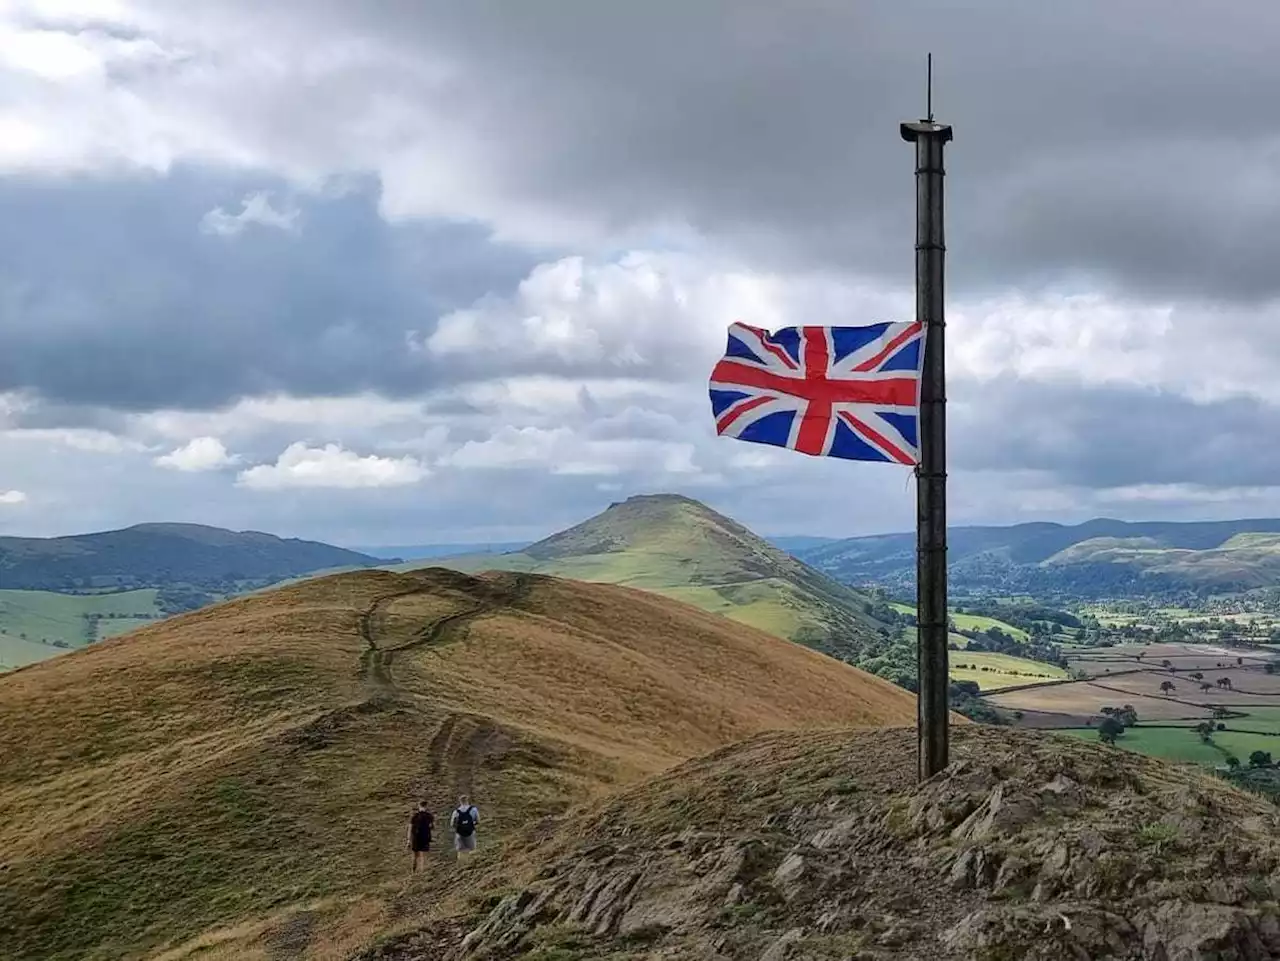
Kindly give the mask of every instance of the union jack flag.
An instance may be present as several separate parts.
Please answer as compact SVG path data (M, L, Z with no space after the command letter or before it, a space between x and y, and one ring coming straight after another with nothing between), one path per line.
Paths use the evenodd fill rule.
M788 327L773 333L737 322L729 327L727 351L711 373L709 393L718 434L746 441L793 449L809 455L916 465L919 461L918 425L920 378L924 353L924 331L920 322L849 327Z

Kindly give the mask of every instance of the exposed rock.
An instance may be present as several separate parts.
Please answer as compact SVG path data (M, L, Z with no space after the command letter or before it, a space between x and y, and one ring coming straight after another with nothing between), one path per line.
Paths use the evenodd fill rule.
M968 848L961 852L955 861L948 876L948 882L953 888L962 889L971 889L975 884L976 863L978 852L973 848Z
M541 925L564 924L593 940L583 958L634 955L639 943L648 957L760 958L775 961L804 957L949 961L992 958L1028 961L1249 961L1280 956L1280 814L1265 802L1191 772L1100 746L977 729L956 737L953 766L919 786L902 760L915 749L910 733L772 735L688 767L631 794L596 822L576 821L580 835L556 849L554 870L538 864L536 874L551 879L508 896L470 928L466 957L504 959L528 949ZM765 815L731 786L744 768L759 782L784 785L790 803ZM678 827L681 812L693 808L712 813L695 834ZM830 785L854 776L858 792L833 792ZM887 743L898 744L894 757L875 755ZM759 803L777 805L773 793Z
M760 961L784 961L790 953L792 946L803 938L804 932L803 928L794 928L789 930L775 941L761 956Z
M990 906L977 910L943 935L942 942L948 948L961 951L963 957L1006 957L1020 961L1096 961L1132 959L1135 930L1123 917L1095 908L1076 905L1050 905L1046 906Z
M774 873L773 878L775 885L786 899L790 900L799 894L807 871L807 863L801 855L792 852L781 864Z
M1002 864L991 887L994 892L1002 892L1013 886L1021 884L1029 878L1033 869L1032 865L1020 857L1014 855L1007 858Z
M1142 944L1147 956L1162 961L1271 961L1280 949L1275 910L1264 913L1219 905L1166 902L1158 907L1142 928Z
M829 828L817 832L810 840L810 845L821 850L824 850L843 845L849 842L858 825L858 820L854 818L844 818L837 822Z

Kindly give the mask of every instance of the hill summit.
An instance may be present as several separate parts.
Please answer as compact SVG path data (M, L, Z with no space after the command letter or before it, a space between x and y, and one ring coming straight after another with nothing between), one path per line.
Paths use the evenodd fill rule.
M0 677L0 941L6 961L205 957L200 939L215 928L231 939L257 937L253 924L291 906L308 905L304 931L334 959L343 938L359 939L382 927L405 874L405 821L416 799L426 798L443 819L460 792L474 796L481 808L485 848L521 827L763 730L906 724L914 717L914 698L894 685L794 644L651 593L527 574L468 575L433 568L408 575L375 570L333 575L203 609ZM435 854L424 883L449 884L452 863ZM232 949L212 957L270 959L297 955Z
M803 576L808 572L804 564L770 544L739 523L686 496L673 494L637 495L612 505L600 514L523 549L522 553L542 561L631 551L671 556L674 563L687 563L690 583L721 583L750 573L765 577L784 575Z
M1200 773L1120 750L1033 733L968 726L955 731L952 764L926 783L913 783L914 731L766 733L625 789L541 841L510 846L525 856L490 861L489 900L467 908L442 905L424 927L362 957L382 961L477 961L496 958L631 959L685 958L763 961L1267 961L1280 956L1280 817L1272 804Z
M580 523L517 552L446 559L438 562L467 571L502 569L546 573L588 581L620 584L660 593L812 647L849 662L862 664L896 650L897 630L889 623L893 613L862 591L843 585L772 545L742 525L694 499L673 493L633 496Z

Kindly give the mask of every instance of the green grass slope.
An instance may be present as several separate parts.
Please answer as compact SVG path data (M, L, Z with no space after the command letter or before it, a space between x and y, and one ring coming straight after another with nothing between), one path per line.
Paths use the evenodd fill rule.
M511 570L558 575L591 582L613 583L663 594L815 648L858 664L885 652L896 643L896 630L882 633L887 624L873 616L874 605L868 594L841 584L768 543L738 523L689 498L666 494L634 496L575 526L532 545L518 553L474 555L433 561L462 571Z
M1198 549L1164 546L1149 538L1096 538L1080 542L1044 561L1045 566L1063 566L1082 563L1124 565L1146 574L1164 575L1178 581L1210 586L1249 588L1273 585L1280 581L1280 536L1263 533L1241 533L1230 538L1218 547Z
M648 592L515 573L474 577L437 569L403 576L374 570L335 576L207 608L0 677L0 958L9 961L339 961L351 955L342 944L373 939L399 915L413 917L430 884L447 894L472 875L473 861L456 867L446 835L419 876L409 878L405 829L414 802L424 797L442 820L460 792L474 797L482 812L478 858L523 827L763 731L909 725L917 709L910 693L808 649ZM284 912L294 912L271 937L261 932Z
M157 589L138 590L98 594L69 594L45 591L0 590L0 634L10 639L0 643L0 669L9 669L56 655L64 650L78 647L127 632L165 616L160 608Z

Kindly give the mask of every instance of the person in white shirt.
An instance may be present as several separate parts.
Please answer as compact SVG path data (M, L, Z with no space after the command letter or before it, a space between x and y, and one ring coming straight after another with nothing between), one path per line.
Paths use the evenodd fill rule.
M474 851L476 847L476 830L478 826L479 816L478 809L470 803L468 797L464 795L458 798L458 805L451 814L450 824L454 832L455 848L459 855Z

